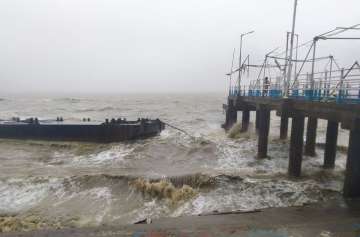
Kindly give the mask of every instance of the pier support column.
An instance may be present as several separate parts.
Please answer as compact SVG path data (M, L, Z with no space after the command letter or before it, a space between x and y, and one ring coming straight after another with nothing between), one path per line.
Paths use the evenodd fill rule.
M227 108L226 111L226 115L225 123L222 128L229 129L237 122L237 110L236 110L232 100L228 100Z
M301 115L298 115L292 118L291 138L290 143L289 160L288 173L290 176L299 177L301 174L302 157L303 153L303 143L304 127L304 123L305 117Z
M347 160L344 185L343 192L344 197L351 198L356 198L360 197L360 158L360 130L356 129L357 130L354 129L350 131L348 150Z
M308 117L307 128L306 138L305 151L305 155L310 156L315 156L316 154L315 150L316 146L316 141L317 123L317 118L313 117Z
M324 156L324 168L334 168L335 164L336 152L337 145L338 129L338 122L330 121L328 121L326 137L325 151Z
M268 139L270 124L270 110L268 107L261 105L258 111L259 115L259 123L258 142L258 153L257 157L261 159L266 158L267 156Z
M250 119L250 111L248 110L243 110L242 113L242 123L241 132L247 132L248 130Z
M256 111L255 114L256 112L256 116L255 125L257 131L259 128L259 112L257 109Z
M284 140L287 139L288 133L288 120L289 120L287 116L282 115L281 117L280 130L280 139Z

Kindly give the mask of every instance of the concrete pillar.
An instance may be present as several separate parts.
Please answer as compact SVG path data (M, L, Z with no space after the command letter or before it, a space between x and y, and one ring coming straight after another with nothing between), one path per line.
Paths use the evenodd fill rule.
M345 179L344 185L343 192L344 197L351 198L356 198L360 197L360 130L351 130L350 133L347 162L346 166Z
M287 139L288 133L288 119L289 121L288 117L282 115L281 117L280 130L280 139L284 139L283 140Z
M270 125L270 110L268 107L261 105L259 111L258 110L259 116L259 123L258 142L258 158L262 159L267 157L268 138Z
M330 121L328 121L326 137L325 151L324 156L324 168L334 168L335 164L336 152L337 147L338 127L338 122Z
M250 119L250 111L248 110L243 110L242 113L242 125L241 132L246 132L248 130Z
M315 156L316 154L315 150L316 146L316 141L317 123L317 118L313 117L308 117L307 128L306 138L305 151L305 155L310 156Z
M304 123L305 117L301 115L298 115L292 118L291 138L290 143L289 160L288 173L290 176L299 177L301 174L302 157L303 151L303 143L304 127Z
M222 128L229 129L237 122L237 110L236 110L232 100L228 100L228 105L226 111L226 115L225 123Z
M256 110L256 118L255 125L257 131L259 128L259 112L260 111Z

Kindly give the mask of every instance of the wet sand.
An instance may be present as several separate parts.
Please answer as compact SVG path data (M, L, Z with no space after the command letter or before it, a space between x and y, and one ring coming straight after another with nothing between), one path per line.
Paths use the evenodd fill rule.
M359 200L353 200L351 201L335 201L324 203L319 203L301 207L270 208L268 209L245 212L233 213L214 213L197 216L191 216L175 218L166 218L155 220L150 224L137 224L125 226L73 229L51 230L47 230L17 233L8 233L1 236L37 236L41 237L50 236L54 237L67 236L74 236L78 237L93 236L99 237L112 236L151 237L179 236L186 237L195 236L202 237L213 236L222 237L237 236L260 237L283 237L287 236L300 237L308 237L312 236L327 237L339 236L344 237L355 237L360 236L360 204Z

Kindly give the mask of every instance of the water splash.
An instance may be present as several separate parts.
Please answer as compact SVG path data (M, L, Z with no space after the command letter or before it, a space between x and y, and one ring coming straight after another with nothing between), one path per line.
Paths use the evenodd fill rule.
M147 181L141 178L130 182L130 185L140 191L145 195L149 195L152 197L162 199L164 198L170 200L173 205L174 205L181 201L185 201L194 197L198 193L194 189L187 185L184 185L180 188L175 188L173 184L167 181L163 180L156 182Z

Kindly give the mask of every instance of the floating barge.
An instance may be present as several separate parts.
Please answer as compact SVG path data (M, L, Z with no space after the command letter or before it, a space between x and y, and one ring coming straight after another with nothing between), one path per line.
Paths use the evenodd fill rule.
M77 123L72 123L64 122L62 118L58 118L55 120L40 121L36 118L32 118L24 120L20 120L19 118L14 118L9 121L0 121L0 138L21 139L51 140L64 141L76 141L99 142L106 143L123 141L149 137L158 135L165 127L164 123L157 119L153 120L147 119L139 119L135 121L128 121L125 119L113 119L100 123L90 122L90 119L84 119L83 122Z

